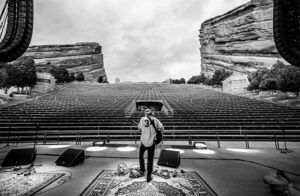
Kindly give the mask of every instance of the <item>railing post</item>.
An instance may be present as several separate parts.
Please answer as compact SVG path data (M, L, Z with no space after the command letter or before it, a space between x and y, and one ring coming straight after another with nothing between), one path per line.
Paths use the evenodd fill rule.
M244 134L245 138L246 149L249 149L250 148L248 138L246 134L245 135Z
M285 129L282 130L282 131L284 142L284 149L287 150L288 150L287 147L286 140Z
M278 151L279 149L279 143L276 132L274 132L274 135L275 147Z
M110 143L110 133L108 133L107 138L107 143Z
M76 133L75 145L78 145L79 143L79 132Z
M217 134L217 145L220 150L221 145L220 147L220 137L218 132Z
M82 137L81 136L81 132L79 132L79 143L81 146L81 141Z
M75 143L75 145L78 145L78 132L76 132Z
M294 151L290 150L287 148L286 139L285 129L282 129L282 133L284 141L284 149L281 150L281 153L289 153Z
M44 138L43 142L44 146L47 142L47 132L44 133Z

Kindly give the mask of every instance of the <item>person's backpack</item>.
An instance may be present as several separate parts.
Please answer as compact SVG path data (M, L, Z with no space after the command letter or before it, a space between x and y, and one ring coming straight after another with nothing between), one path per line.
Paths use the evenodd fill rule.
M162 132L157 130L156 125L155 127L154 121L150 118L148 116L149 121L150 119L151 124L154 128L156 132L156 139L154 141L155 145L157 145L161 143L162 139Z

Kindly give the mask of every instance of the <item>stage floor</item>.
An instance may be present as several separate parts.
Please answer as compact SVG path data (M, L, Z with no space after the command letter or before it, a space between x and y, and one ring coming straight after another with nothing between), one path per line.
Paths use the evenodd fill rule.
M181 169L188 171L196 171L211 187L219 196L272 196L268 186L263 183L263 177L268 174L276 172L274 168L295 173L300 174L300 143L288 143L288 148L294 152L283 154L274 148L274 143L262 142L250 143L250 150L246 149L243 142L223 142L220 149L217 148L215 142L207 142L209 149L197 152L192 149L183 149L184 153L181 154ZM46 196L58 195L62 196L79 195L102 170L116 170L118 164L122 162L129 166L137 166L138 163L138 145L132 143L128 145L137 148L137 149L130 152L118 151L116 147L109 147L104 151L93 152L85 151L86 158L83 163L73 167L69 167L56 166L55 162L59 155L68 148L85 149L92 146L90 142L79 145L74 145L74 143L62 143L60 144L71 145L60 148L50 148L48 146L57 147L53 145L37 145L37 157L34 163L37 172L64 172L68 175L72 174L71 180L62 184L55 182L39 192L37 195ZM12 146L1 148L0 153L1 162L11 148L27 148L33 146L30 144L20 144L17 146ZM161 149L165 149L171 147L171 143L165 143L161 146L156 148L154 163L156 163ZM300 186L300 176L289 175L288 176ZM183 144L179 142L173 144Z

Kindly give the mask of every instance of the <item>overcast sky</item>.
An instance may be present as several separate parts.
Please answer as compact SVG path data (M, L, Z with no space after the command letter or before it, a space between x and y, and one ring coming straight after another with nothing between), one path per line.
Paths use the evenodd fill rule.
M198 36L201 23L205 20L224 13L250 0L35 0L35 12L34 33L31 45L48 44L70 44L78 42L98 42L103 48L104 60L104 64L109 81L113 82L117 77L124 81L141 82L139 81L151 82L156 81L160 82L168 78L179 78L184 77L187 81L191 76L200 74L200 55L199 48L200 46Z

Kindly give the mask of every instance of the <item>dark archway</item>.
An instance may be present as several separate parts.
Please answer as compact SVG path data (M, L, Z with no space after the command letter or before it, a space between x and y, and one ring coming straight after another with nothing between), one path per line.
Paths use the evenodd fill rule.
M163 106L164 105L162 101L158 100L139 100L137 101L136 102L136 110L139 111L143 111L148 108L152 110L153 111L161 111Z

